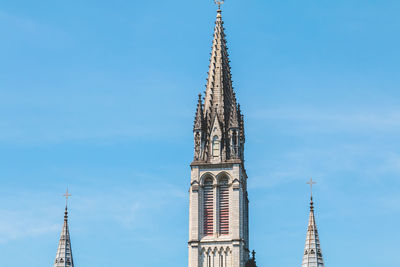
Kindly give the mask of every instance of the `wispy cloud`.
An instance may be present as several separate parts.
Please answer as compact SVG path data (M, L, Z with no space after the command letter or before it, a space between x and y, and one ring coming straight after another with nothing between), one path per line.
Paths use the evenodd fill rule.
M382 132L391 131L400 131L400 110L386 110L382 109L376 110L371 109L367 110L350 110L332 111L322 108L314 108L316 109L299 107L299 108L288 107L284 108L257 111L250 114L251 118L259 120L272 122L279 121L281 124L289 121L296 124L291 126L296 126L305 130L315 132L324 132L337 131L350 132L366 130L370 130Z
M380 109L350 110L344 110L334 111L322 108L288 107L287 108L269 109L254 112L250 114L251 119L259 123L250 127L273 127L275 133L280 131L288 137L279 140L279 150L265 158L257 157L257 171L249 182L249 187L272 187L279 184L288 183L311 176L323 179L339 173L343 175L350 175L369 183L376 183L387 181L400 174L400 158L397 137L400 132L400 110L384 108ZM263 138L258 149L267 149L270 144ZM295 138L303 141L292 146L285 143L287 141L293 141L289 138Z
M0 10L0 32L8 42L6 43L17 44L19 45L13 45L19 47L22 41L26 49L31 45L38 47L43 47L47 49L62 49L71 44L72 39L67 33L57 28L52 24L46 21L41 21L37 18L19 14L7 12L3 10Z
M114 127L110 125L109 128L104 124L104 128L100 126L96 128L85 127L82 123L81 127L78 125L65 125L63 129L62 125L50 128L44 127L15 127L17 128L10 127L0 134L0 143L11 144L33 145L48 144L55 144L69 142L80 142L85 141L85 143L109 143L118 142L122 140L131 140L135 138L146 139L157 139L163 136L158 132L159 128L150 125L148 126L141 125L141 127L137 127L130 125L115 125Z
M120 225L126 228L133 228L142 227L154 223L159 214L167 212L169 206L180 205L180 203L185 203L187 194L181 189L174 185L166 183L154 184L150 183L138 184L136 186L128 185L124 187L118 186L108 188L108 192L104 192L104 187L95 193L86 196L82 193L83 197L76 197L74 202L79 204L75 209L79 216L90 218L97 218L101 217L105 221L111 221ZM81 188L77 194L85 189Z
M106 188L88 188L84 186L75 189L73 196L70 203L70 218L72 218L75 226L75 230L85 228L85 222L91 225L95 222L101 221L106 225L114 225L128 229L142 228L147 229L151 225L160 223L156 218L162 214L171 212L171 207L175 207L186 203L186 193L181 189L171 184L165 183L155 184L147 183L145 184L139 184L135 187L129 186L124 187L118 186ZM49 234L56 236L61 229L63 212L63 207L57 208L54 204L54 200L49 199L52 195L43 195L39 193L25 193L24 196L30 196L30 201L24 201L18 205L15 204L0 208L0 243L4 244L14 240L21 240L29 238L35 238ZM10 196L2 196L0 201L11 203L15 202L16 197Z
M395 213L400 214L400 204L399 206L400 200L400 196L399 196L396 191L396 194L387 195L379 198L375 201L376 206L378 207L380 211L387 213L391 213L391 214Z
M82 141L98 143L118 142L124 140L137 138L146 139L155 139L164 138L168 135L173 136L181 135L184 127L179 116L175 119L168 119L173 111L161 111L161 107L152 108L144 102L131 102L138 99L139 89L132 89L133 93L124 91L119 93L101 92L95 94L85 91L85 93L78 90L60 91L38 89L38 91L26 90L21 93L10 90L0 90L0 125L2 130L0 134L0 143L13 144L49 144L68 142L78 142Z
M300 180L303 180L310 176L317 177L321 180L341 173L341 175L352 175L354 178L364 182L375 184L381 184L386 183L391 180L397 180L400 173L400 155L395 148L388 150L384 148L380 148L373 144L366 143L354 144L344 144L339 141L337 143L333 142L328 148L317 145L313 147L304 146L300 147L283 149L281 153L275 154L273 159L258 159L256 172L249 182L249 187L254 188L273 187L280 184L285 184Z
M60 226L58 224L52 223L52 219L48 216L38 216L38 214L27 211L20 210L16 211L4 210L0 210L0 243L6 243L13 240L22 239L41 236L50 233L55 233L60 230Z
M40 32L40 31L45 29L45 27L37 22L31 19L26 17L18 16L8 13L4 12L5 11L0 10L0 19L1 25L7 25L7 27L21 30L22 31L29 33L35 33Z

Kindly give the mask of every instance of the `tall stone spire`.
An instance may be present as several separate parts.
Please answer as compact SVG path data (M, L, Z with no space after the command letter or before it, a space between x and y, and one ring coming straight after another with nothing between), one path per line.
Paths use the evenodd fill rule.
M64 223L60 237L58 248L54 264L54 267L74 267L72 252L70 237L68 223L68 209L67 204L65 208L64 219ZM67 200L70 195L67 190L66 194L63 196L65 196Z
M303 259L302 267L324 267L324 263L321 250L319 237L314 214L314 206L313 197L311 196L309 221L306 240Z
M228 119L230 114L230 110L234 101L234 97L232 85L231 72L227 44L224 31L221 9L218 9L217 14L216 24L214 32L214 36L210 61L205 100L205 111L211 113L212 113L215 107L221 115Z
M188 267L219 267L223 266L238 267L255 267L255 258L249 260L249 205L247 187L247 175L244 166L244 129L243 116L237 103L232 84L228 53L223 24L221 6L223 0L215 1L218 6L206 90L204 98L199 96L193 128L194 140L194 159L191 165L189 218Z
M235 94L233 89L230 64L227 45L226 36L224 32L224 23L222 19L222 12L219 6L217 13L214 32L210 62L205 95L204 104L201 103L203 110L203 120L204 126L201 133L196 126L201 121L198 119L199 113L199 108L197 108L194 131L197 136L202 135L201 143L194 143L198 145L195 149L201 157L195 157L195 161L201 161L214 163L225 162L231 160L243 159L244 136L240 135L244 132L242 122L243 118L238 107ZM218 142L218 151L211 146L214 139ZM216 2L220 6L223 2ZM214 152L219 154L213 156Z

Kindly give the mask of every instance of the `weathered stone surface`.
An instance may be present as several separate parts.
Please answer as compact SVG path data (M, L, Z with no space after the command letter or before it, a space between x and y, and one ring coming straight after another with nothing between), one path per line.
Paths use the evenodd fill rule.
M206 93L204 103L203 103L200 95L197 107L193 130L194 134L194 160L191 165L191 171L189 217L189 258L188 267L244 267L249 259L247 176L244 167L244 125L242 116L233 90L227 49L222 19L221 10L218 10L214 35Z

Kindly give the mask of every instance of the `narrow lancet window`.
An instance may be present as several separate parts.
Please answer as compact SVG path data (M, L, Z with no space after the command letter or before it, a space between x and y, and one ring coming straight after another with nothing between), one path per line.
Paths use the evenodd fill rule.
M229 188L228 179L224 178L220 180L219 189L219 226L220 234L223 235L229 234Z
M213 157L215 158L220 156L220 142L218 136L214 136L212 144L212 149Z
M213 212L214 208L213 201L213 184L212 179L208 178L205 180L204 187L204 193L203 191L204 199L203 197L204 205L204 209L203 207L204 213L204 235L213 235Z

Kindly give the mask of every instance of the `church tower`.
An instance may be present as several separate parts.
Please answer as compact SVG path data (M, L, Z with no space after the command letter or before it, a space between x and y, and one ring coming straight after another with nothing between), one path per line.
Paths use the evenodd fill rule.
M67 204L65 208L64 218L64 222L62 230L60 237L58 248L54 264L54 267L74 267L74 263L73 260L71 243L68 224L68 211ZM68 189L66 193L65 196L68 202L68 197L71 196L68 192Z
M189 240L188 244L189 252L189 267L244 267L249 259L248 195L247 190L247 177L244 165L244 146L245 140L243 116L237 103L232 84L230 64L222 17L222 10L218 8L206 89L204 98L199 95L193 130L194 134L194 157L191 168L189 223Z

